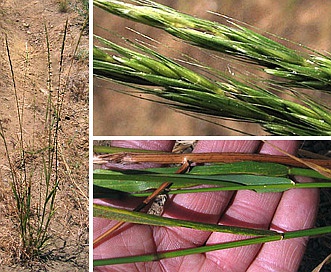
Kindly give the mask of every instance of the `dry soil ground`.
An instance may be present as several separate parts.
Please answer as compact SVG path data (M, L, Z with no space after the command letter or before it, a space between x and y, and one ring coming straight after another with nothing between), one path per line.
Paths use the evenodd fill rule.
M45 117L45 108L47 97L47 51L45 35L45 26L47 27L51 51L52 72L52 78L54 90L59 86L65 92L59 132L59 175L60 179L59 188L56 200L56 212L49 232L51 239L44 251L45 257L23 264L20 259L20 242L11 189L9 185L9 170L2 139L0 145L0 271L88 271L88 112L88 31L84 30L76 55L74 51L86 17L88 13L87 1L79 0L68 1L64 0L37 0L33 1L21 0L0 0L0 106L0 119L5 129L5 133L11 156L18 152L18 126L16 105L13 86L4 39L7 34L20 105L22 105L24 120L23 128L25 145L32 146L32 140L35 139L34 146L39 148L43 145L37 141L42 134ZM57 82L61 47L66 19L68 19L68 27L64 53L64 63L61 83ZM72 66L68 77L69 67L73 59Z

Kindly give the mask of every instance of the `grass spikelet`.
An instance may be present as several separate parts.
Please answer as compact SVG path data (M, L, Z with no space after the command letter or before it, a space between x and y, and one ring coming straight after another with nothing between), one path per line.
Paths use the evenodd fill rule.
M303 105L284 99L256 85L246 83L219 74L220 81L208 78L177 63L140 44L129 43L136 51L115 44L101 37L95 36L105 47L94 46L94 71L95 75L116 80L120 83L129 84L136 88L140 88L142 92L155 95L168 100L171 105L179 109L213 116L260 123L266 131L273 134L282 135L331 135L331 121L326 109L308 99L304 101Z
M175 10L152 1L134 1L136 5L126 3L119 1L94 0L94 5L116 15L145 24L162 29L174 36L175 36L197 46L218 51L243 60L249 60L266 68L264 72L285 79L289 85L297 87L309 87L327 91L331 86L331 59L327 56L310 56L296 51L244 27L232 22L233 27L226 26L219 23L201 19L178 12ZM290 80L293 76L295 80Z

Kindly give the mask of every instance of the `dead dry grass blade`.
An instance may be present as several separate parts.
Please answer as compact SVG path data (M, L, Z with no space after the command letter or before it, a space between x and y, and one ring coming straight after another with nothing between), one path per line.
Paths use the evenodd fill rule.
M320 272L326 264L330 263L331 258L331 254L329 255L311 272Z

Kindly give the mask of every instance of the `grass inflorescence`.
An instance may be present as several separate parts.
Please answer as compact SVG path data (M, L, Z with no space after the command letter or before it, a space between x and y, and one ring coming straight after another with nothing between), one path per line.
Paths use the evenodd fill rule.
M331 119L326 108L309 99L303 100L303 105L282 98L256 85L245 83L231 77L219 75L219 80L210 79L142 45L133 44L134 50L123 47L101 37L95 36L105 47L94 46L94 58L93 65L95 74L104 78L109 78L125 84L133 84L143 92L155 95L170 101L169 104L179 109L209 115L259 123L268 132L279 135L331 135ZM150 88L146 86L159 87L157 88Z
M289 85L300 87L307 87L316 88L322 90L330 90L331 84L331 57L320 54L310 56L300 52L291 49L281 44L240 25L233 23L233 28L219 23L201 19L181 13L175 10L160 4L148 0L136 1L136 5L129 4L118 1L114 1L94 0L94 5L114 14L142 23L155 27L160 28L177 37L197 46L221 52L232 56L242 60L248 60L265 67L265 72L272 75L286 79Z
M278 135L331 135L331 121L329 109L300 92L300 88L307 88L324 91L330 89L331 69L331 58L319 54L309 55L290 49L283 45L237 24L231 27L177 12L177 11L151 1L134 1L136 5L115 1L94 0L94 5L114 14L155 27L163 29L169 33L190 43L207 49L216 50L235 58L247 62L254 63L263 67L265 72L281 79L269 86L270 92L265 85L249 82L239 77L230 76L200 64L199 69L203 70L204 74L182 65L171 59L140 43L134 43L127 40L123 47L118 44L101 37L95 36L102 45L94 45L94 60L93 64L94 74L105 79L111 79L115 81L135 88L140 92L155 95L164 99L166 104L186 112L192 112L220 118L227 118L240 121L259 123L267 133ZM298 89L289 88L290 99L281 98L284 84ZM204 75L212 73L212 78Z

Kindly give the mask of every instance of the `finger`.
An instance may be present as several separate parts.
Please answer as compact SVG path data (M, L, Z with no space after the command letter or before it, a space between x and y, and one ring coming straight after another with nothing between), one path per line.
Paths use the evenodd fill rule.
M143 225L126 224L121 227L121 231L114 236L107 240L97 247L93 249L93 260L127 256L149 254L155 253L156 248L155 247L154 239L152 234L151 227ZM133 263L131 264L117 265L96 267L93 271L100 271L104 272L117 271L146 271L154 271L147 268L153 265L153 263ZM113 224L117 222L104 224L105 220L94 218L93 221L93 228L99 228L105 231Z
M165 216L196 221L212 223L216 223L220 217L220 213L224 211L231 197L231 193L221 192L215 193L200 193L175 196L166 208L165 212ZM154 231L155 240L158 247L158 251L175 249L178 248L185 248L203 244L211 233L208 232L179 228L157 228L157 231ZM259 145L259 141L199 141L193 152L199 152L253 152ZM200 261L204 259L204 255L195 255L184 259L189 260L194 264L196 260ZM174 259L164 260L163 263L169 265L178 265L178 258Z
M238 226L261 229L266 229L268 228L281 197L281 193L257 193L253 191L238 191L235 196L232 203L220 220L219 223L225 225ZM222 264L222 268L226 271L231 271L234 269L237 271L245 271L253 260L260 249L260 245L253 245L245 247L229 249L220 251L212 252L207 255L210 260L217 261ZM248 238L240 235L213 233L208 241L208 244L233 241ZM298 146L298 143L294 141L272 141L273 144L286 151L292 153L294 153ZM260 153L275 155L280 153L275 149L272 146L264 143L261 148Z
M111 145L115 147L131 148L140 149L150 150L167 151L171 151L176 141L140 141L138 140L134 141L130 141L112 140ZM140 201L138 198L136 199L124 200L125 204L120 199L119 201L107 199L95 199L94 202L95 204L106 205L112 204L112 206L117 206L117 207L125 205L128 208L132 208L136 206ZM110 168L133 169L142 168L156 167L156 164L147 163L136 165L123 165L119 164L109 163L106 167Z

